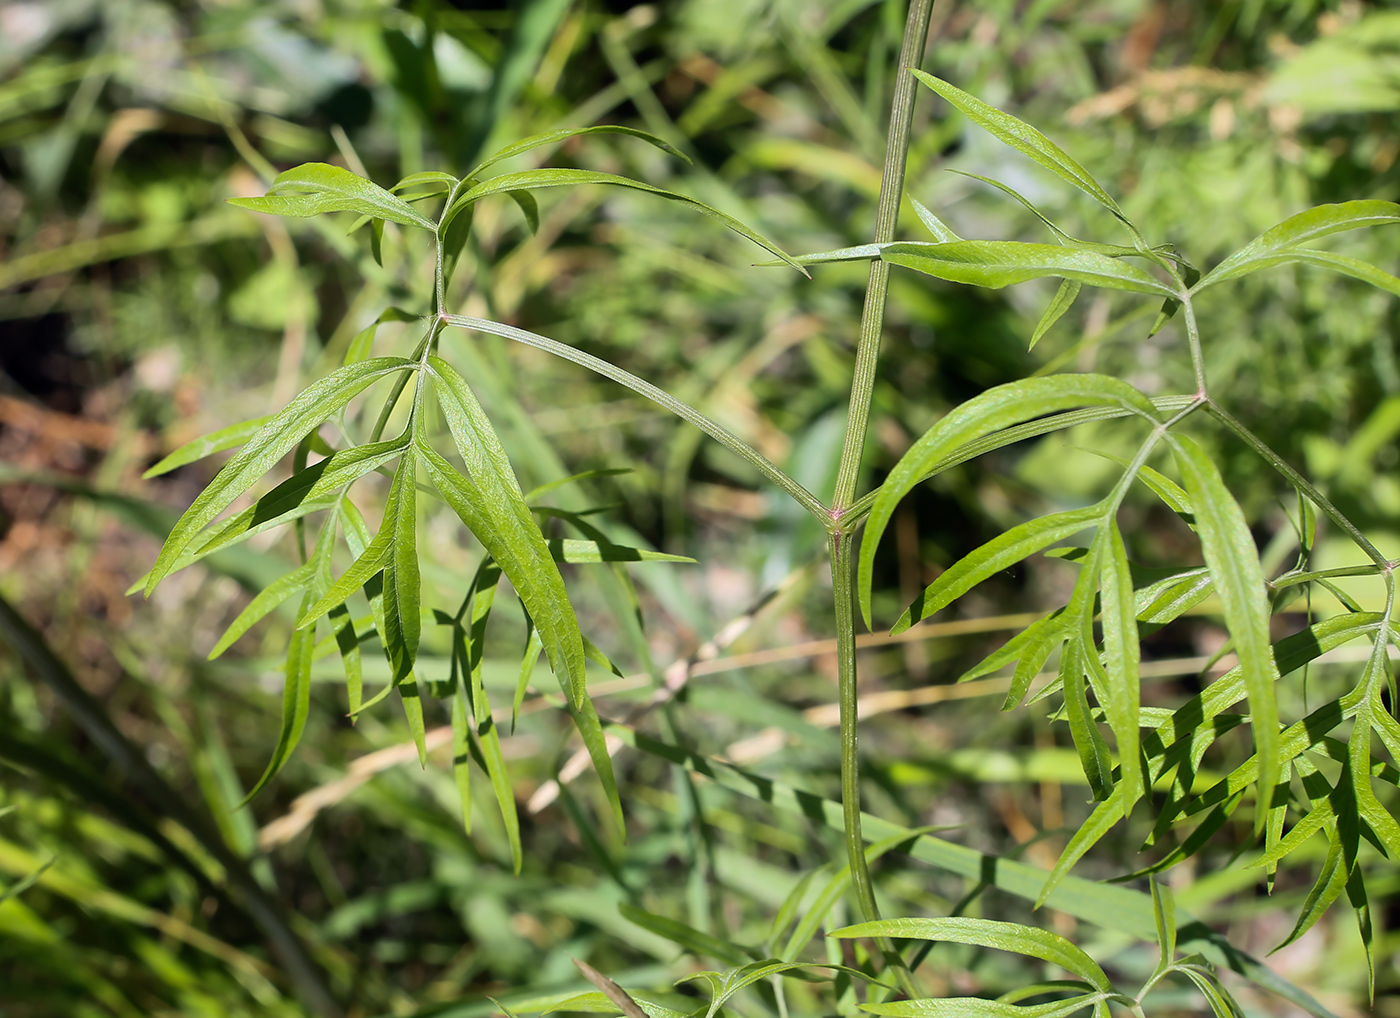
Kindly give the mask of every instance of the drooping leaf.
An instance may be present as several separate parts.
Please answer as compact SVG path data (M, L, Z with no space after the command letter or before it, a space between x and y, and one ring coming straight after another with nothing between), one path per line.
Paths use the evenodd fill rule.
M1177 292L1142 268L1095 251L1047 244L1011 241L966 240L943 244L898 242L880 246L877 254L884 261L919 271L937 278L995 289L1038 278L1059 277L1099 287L1159 296L1173 296Z
M1170 437L1192 506L1203 549L1230 635L1234 639L1252 713L1252 731L1259 763L1259 796L1256 807L1256 825L1261 830L1279 771L1279 725L1275 686L1279 676L1269 639L1269 608L1264 577L1252 536L1239 505L1224 484L1214 463L1194 441L1182 434Z
M582 636L562 578L544 538L530 512L500 441L467 382L449 365L436 357L428 358L440 404L456 444L471 474L470 484L422 442L424 461L434 485L487 549L511 581L540 633L549 663L576 707L586 696Z
M805 270L779 247L738 220L695 199L618 175L588 170L547 168L500 175L478 184L461 194L444 212L438 229L446 229L460 212L486 196L538 188L595 184L614 186L637 190L680 203L716 220L805 274Z
M233 621L209 653L208 660L215 660L254 625L293 595L305 588L312 578L313 564L309 562L280 578L255 596Z
M1099 965L1081 949L1056 933L1015 923L967 917L940 918L900 918L861 923L832 931L830 935L839 938L874 937L906 938L956 943L998 949L1040 959L1056 965L1089 983L1095 990L1113 992L1112 985Z
M350 211L377 219L433 230L435 225L405 201L370 181L347 170L330 164L313 162L300 165L281 173L274 180L266 196L228 199L230 204L269 214L294 217L309 217L329 212Z
M1032 349L1071 307L1082 289L1082 283L1077 280L1065 279L1061 283L1034 330L1029 342L1028 349Z
M265 416L233 424L186 443L169 454L143 473L143 480L156 477L214 454L243 445L247 442L271 419Z
M879 541L899 501L957 449L989 434L1066 408L1101 405L1116 407L1157 424L1157 412L1150 401L1133 387L1108 376L1084 374L1030 378L994 387L955 408L926 431L901 458L875 494L868 517L859 560L858 591L863 618L870 625L870 599L873 582L873 564Z
M414 368L414 362L401 358L384 357L368 360L340 368L303 391L259 430L242 450L227 463L175 525L166 541L148 578L145 590L147 597L169 572L197 533L262 476L312 429L340 410L357 394L376 380L394 372Z
M977 98L949 83L915 68L912 73L923 83L938 94L974 122L1005 143L1056 174L1106 207L1126 224L1127 220L1115 201L1080 164L1035 128Z
M690 953L715 959L728 965L743 966L751 961L763 959L762 953L706 933L677 920L655 914L624 902L619 904L618 911L627 920L678 945Z
M1100 588L1106 689L1096 691L1117 743L1123 781L1129 785L1124 810L1126 817L1140 793L1146 793L1141 765L1139 732L1140 686L1139 668L1140 658L1133 585L1122 536L1115 518L1110 518L1105 528L1105 545L1100 560Z
M1400 223L1400 204L1377 200L1359 200L1317 206L1289 217L1225 259L1193 287L1193 293L1224 281L1242 276L1259 269L1283 263L1279 259L1287 250L1335 233L1370 226Z
M1102 503L1084 508L1056 513L1019 525L991 540L963 558L939 575L902 614L890 631L897 634L942 609L982 581L1006 569L1054 543L1102 522L1106 511Z
M1349 876L1349 868L1345 860L1340 838L1336 835L1335 827L1329 830L1329 849L1316 881L1306 898L1293 930L1271 953L1277 952L1295 941L1309 930L1344 890Z
M690 164L691 160L681 151L657 136L634 128L611 125L596 125L588 127L561 129L531 136L501 149L472 170L466 177L475 179L486 169L495 164L537 148L562 142L573 137L595 134L615 134L638 138Z

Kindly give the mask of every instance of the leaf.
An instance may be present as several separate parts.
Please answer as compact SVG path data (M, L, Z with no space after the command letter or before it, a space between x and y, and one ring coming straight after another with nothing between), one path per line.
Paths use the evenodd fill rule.
M436 382L435 389L450 431L471 475L471 487L440 457L420 441L429 475L438 490L487 549L511 581L539 632L551 667L576 707L587 695L582 636L562 578L547 545L526 504L503 447L474 394L460 374L439 358L430 357L427 362Z
M1224 987L1212 973L1196 966L1182 965L1175 968L1189 978L1206 998L1215 1018L1244 1018L1244 1013Z
M910 194L909 200L922 224L928 229L937 243L947 243L957 241L962 239L948 227L933 213Z
M1108 405L1135 414L1152 423L1158 423L1157 411L1146 397L1127 384L1105 375L1078 374L1024 379L994 387L954 408L920 437L900 459L874 496L860 551L858 589L862 614L869 627L874 558L880 539L899 501L938 466L963 446L989 434L1070 407Z
M487 773L501 814L512 856L514 872L519 875L523 864L523 853L518 815L513 792L509 779L498 729L495 723L483 679L483 663L485 655L485 634L502 570L488 560L480 565L472 590L468 658L464 663L464 676L470 680L470 706L476 726L476 734ZM464 697L465 691L460 685L457 692L459 698Z
M554 561L581 564L628 561L633 562L667 562L696 563L694 558L594 541L567 539L554 539L547 542Z
M1139 731L1140 689L1139 667L1140 657L1133 585L1122 536L1115 518L1110 518L1104 530L1104 549L1100 559L1100 588L1106 689L1096 691L1117 743L1123 781L1129 786L1124 805L1125 818L1141 793L1147 794L1141 764Z
M1141 622L1156 626L1166 625L1205 600L1213 592L1213 580L1207 567L1201 567L1148 585L1134 592L1134 606L1137 619Z
M594 984L627 1018L651 1018L622 987L609 978L578 959L573 959L574 963L588 980Z
M1256 830L1261 830L1279 773L1279 726L1275 687L1279 677L1269 638L1269 608L1264 577L1253 539L1240 508L1226 487L1213 462L1195 442L1184 435L1169 435L1195 514L1198 532L1230 635L1234 639L1252 715L1252 731L1259 763L1259 795L1256 801Z
M1099 287L1160 296L1174 296L1177 292L1140 267L1094 251L1047 244L1010 241L965 240L942 244L899 242L881 246L877 254L884 261L919 271L937 278L995 289L1047 276L1066 278Z
M526 617L529 634L523 655L512 706L512 721L511 730L513 735L517 723L522 703L532 678L534 670L543 647L539 634L527 612Z
M1293 929L1286 939L1274 948L1270 953L1275 953L1297 940L1310 929L1341 893L1348 881L1349 869L1344 860L1341 842L1334 830L1329 831L1329 850L1318 877L1307 897Z
M256 595L232 622L208 655L208 660L215 660L254 625L294 594L302 590L312 580L313 564L309 562L280 578Z
M247 442L269 421L271 417L259 417L228 426L184 444L159 461L143 473L142 478L149 479L197 461L213 454L243 445Z
M569 706L570 713L605 792L610 807L610 811L619 833L626 837L625 819L606 737L600 720L591 699L584 697L577 707Z
M459 182L457 178L447 173L438 171L424 171L407 175L401 179L388 190L393 194L411 188L423 189L414 198L448 191Z
M344 363L348 365L368 359L379 324L392 321L398 322L421 321L423 316L416 315L397 307L388 307L374 321L355 335L348 346L344 358Z
M735 944L703 932L679 921L655 914L622 901L618 906L619 913L629 921L678 945L692 954L710 957L729 965L742 966L753 960L761 960L762 954L754 949Z
M1157 972L1163 972L1171 965L1175 957L1177 932L1174 898L1171 888L1154 879L1149 881L1157 930L1160 954Z
M1061 283L1050 303L1035 328L1029 342L1028 349L1033 349L1038 342L1071 307L1083 287L1081 282L1071 279L1065 279Z
M692 160L681 151L657 136L635 128L611 125L596 125L588 127L561 129L531 136L498 151L467 174L468 179L478 177L483 171L493 165L536 148L558 143L573 137L602 133L628 136L640 139L690 164Z
M1283 263L1278 256L1296 254L1287 249L1336 233L1359 228L1400 222L1400 204L1377 200L1358 200L1317 206L1285 219L1221 262L1191 289L1194 294L1212 285L1245 275L1259 269Z
M445 229L459 213L480 199L491 195L536 188L597 184L615 186L642 191L683 204L717 220L734 232L766 250L806 275L805 270L780 248L736 219L692 198L618 175L589 170L547 168L500 175L472 187L455 199L440 218L439 229Z
M527 225L532 235L538 233L540 219L538 205L533 196L527 191L512 191L507 193L520 209L525 218Z
M145 594L149 597L199 531L262 476L310 431L342 408L357 394L377 379L394 372L414 368L414 362L401 358L374 358L340 368L307 388L267 422L238 454L228 461L171 530L146 583Z
M1112 986L1100 966L1082 950L1061 936L1045 930L1014 923L967 917L901 918L862 923L833 930L829 936L840 938L879 937L915 939L957 943L998 949L1040 959L1055 965L1088 982L1093 988L1106 993L1114 992Z
M335 452L330 456L295 473L259 499L254 505L206 530L202 537L191 542L190 550L175 562L171 571L175 571L229 546L317 511L334 508L345 487L398 455L407 447L407 434L394 440L363 445Z
M599 991L571 996L553 1003L543 1009L545 1014L560 1011L569 1012L615 1014L621 1010L609 997ZM661 1005L643 998L632 998L645 1006L646 1012L653 1018L694 1018L690 1015ZM536 1007L530 1010L540 1010Z
M586 471L543 484L526 493L525 498L527 502L533 502L547 494L573 483L583 480L599 477L606 477L622 475L633 472L631 468L603 468Z
M871 1013L899 1018L1062 1018L1089 1007L1101 1008L1106 995L1102 993L1080 995L1035 1005L1017 1005L984 998L968 997L931 998L876 1003L868 1002L860 1004L861 1009Z
M421 764L425 766L427 757L421 695L413 670L418 651L421 633L420 579L416 537L416 457L410 449L402 456L388 495L380 534L388 534L388 546L383 575L383 613L382 644L391 668L391 683L399 691Z
M314 629L297 628L292 631L285 664L282 710L277 742L270 759L262 775L247 794L237 808L247 805L278 773L292 754L304 731L310 710L311 666L315 640ZM313 597L312 591L303 594L302 613L308 608Z
M309 217L329 212L350 211L377 219L434 230L434 224L405 201L370 181L343 168L324 163L313 162L300 165L277 175L265 197L238 198L228 199L229 204L269 214L294 217Z
M1329 269L1365 282L1394 295L1400 296L1400 279L1362 260L1326 251L1302 250L1293 253L1291 260L1307 265Z
M973 551L946 570L915 599L893 626L891 634L898 634L950 604L977 584L1053 544L1102 522L1106 511L1103 503L1083 508L1056 513L1016 526Z
M1003 142L1050 170L1109 209L1124 223L1128 221L1114 200L1081 165L1035 128L1003 112L949 83L915 68L912 73L922 82L973 121Z

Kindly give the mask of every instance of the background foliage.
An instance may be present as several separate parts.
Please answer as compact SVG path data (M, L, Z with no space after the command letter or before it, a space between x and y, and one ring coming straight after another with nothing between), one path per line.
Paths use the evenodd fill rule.
M423 250L389 228L382 270L361 231L248 215L222 199L261 193L279 168L329 158L386 183L422 169L460 171L503 143L557 127L619 122L647 129L692 157L690 166L628 139L582 138L549 156L550 164L623 173L706 200L798 252L857 245L869 237L903 4L695 1L621 8L547 0L495 12L440 4L51 2L0 6L0 359L3 363L0 592L29 619L152 771L144 782L111 769L109 751L10 650L1 657L0 1001L12 1014L298 1014L295 975L279 968L258 923L218 890L240 867L310 947L336 994L362 1014L486 1014L488 992L512 1003L586 987L568 960L582 957L630 987L662 987L699 966L629 905L745 945L769 941L772 918L803 874L840 860L839 838L810 818L774 811L647 754L618 754L630 835L622 844L591 772L548 803L551 777L573 751L568 719L532 695L503 747L521 806L525 854L519 878L493 802L482 793L466 839L442 735L425 770L396 711L346 721L335 654L318 661L307 738L251 808L235 809L273 752L290 615L274 615L213 663L204 659L249 595L293 563L290 542L256 546L170 578L146 606L125 598L175 517L212 476L206 462L145 482L143 470L189 438L274 409L333 364L384 303L425 312ZM1180 248L1212 261L1307 204L1396 195L1399 12L1364 3L1046 1L947 4L924 67L1043 128L1119 194L1130 218L1172 224ZM681 689L647 723L667 739L829 797L837 788L833 666L822 609L823 534L740 461L619 388L538 353L479 336L451 347L498 427L526 490L583 471L627 468L554 491L558 508L610 507L591 519L615 542L691 556L699 563L565 568L584 629L627 677L593 676L605 713L623 718L652 699L655 675ZM711 221L625 191L542 191L538 233L510 203L484 204L450 303L616 360L701 407L817 492L831 490L865 266L825 267L817 283L768 268ZM910 824L960 825L955 841L1048 868L1090 806L1076 754L1039 711L996 712L1004 684L947 685L1073 582L1063 563L1037 558L977 590L912 642L870 641L863 665L869 810ZM1306 268L1254 274L1212 305L1207 361L1237 416L1315 478L1392 555L1400 492L1394 473L1400 405L1393 298ZM1087 297L1028 354L1025 341L1054 289L1036 283L991 293L894 273L871 456L876 481L939 414L990 385L1064 367L1115 374L1148 391L1189 391L1175 325L1145 341L1149 319L1111 296ZM891 617L944 565L1026 517L1082 505L1116 467L1079 449L1118 441L1113 422L987 456L950 472L903 504L877 559L876 616ZM1030 213L956 169L1006 180L1074 236L1101 236L1101 212L964 121L941 115L925 93L917 109L908 190L963 236L1048 240ZM1202 854L1169 874L1179 904L1258 955L1284 939L1323 858L1320 846L1265 899L1232 850L1251 833L1243 811ZM1336 910L1272 962L1340 1014L1367 1010L1365 960L1351 919ZM892 852L877 871L889 912L1027 919L1024 903ZM1172 706L1197 690L1225 636L1213 618L1178 623L1145 645L1144 704ZM1291 556L1284 492L1245 449L1215 450L1262 543ZM1039 975L1023 958L944 945L931 954L943 994L994 995ZM458 594L480 555L445 518L426 518L425 600ZM1044 921L1126 977L1151 974L1157 951L1050 910ZM1129 502L1121 526L1148 565L1180 559L1186 537L1171 515L1146 501ZM524 621L499 606L486 686L514 689ZM1137 837L1118 829L1078 871L1105 878L1140 868ZM1336 248L1393 267L1400 233L1350 235ZM1393 934L1382 934L1375 1012L1397 1012ZM231 855L212 859L176 799L207 809ZM1395 871L1377 859L1367 879L1378 927L1393 908ZM411 325L382 325L376 349L407 355ZM1315 562L1345 565L1355 553L1323 531ZM1225 739L1205 766L1224 774L1248 749ZM424 655L446 664L446 633L424 633ZM1304 689L1329 696L1330 666L1316 664ZM822 998L790 983L786 1008L811 1008ZM1357 582L1352 595L1374 609L1380 588ZM1234 982L1247 1007L1280 1007Z

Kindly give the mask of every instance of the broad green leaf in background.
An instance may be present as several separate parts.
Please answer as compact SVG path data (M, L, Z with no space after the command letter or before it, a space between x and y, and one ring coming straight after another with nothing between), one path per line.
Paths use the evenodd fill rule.
M1269 636L1269 608L1265 581L1252 535L1240 507L1223 482L1214 463L1196 443L1185 435L1169 435L1192 507L1203 550L1239 660L1252 714L1252 731L1259 763L1259 796L1256 802L1256 827L1261 831L1279 772L1279 719L1275 688L1279 677Z
M405 201L368 180L340 167L313 161L290 169L276 176L266 196L228 199L230 204L269 214L296 217L308 217L330 212L350 211L377 219L433 230L435 225Z
M1061 177L1102 204L1126 224L1128 221L1115 201L1093 178L1086 169L1038 130L941 79L915 68L912 73L924 84L938 94L974 122L1005 143Z
M145 592L148 597L168 573L197 533L269 470L311 430L340 410L356 395L376 380L394 372L414 368L414 362L403 358L385 357L367 360L340 368L304 390L260 429L240 452L229 461L176 523L165 543L147 580Z
M1174 296L1176 291L1143 269L1129 263L1093 251L1046 244L1011 241L965 240L943 244L898 242L880 246L878 253L882 261L916 270L937 278L991 288L998 288L1047 276L1064 278L1099 287L1160 296Z
M1288 249L1340 232L1364 227L1400 223L1400 204L1378 200L1358 200L1317 206L1282 221L1221 262L1192 288L1193 294L1208 287L1287 260Z
M956 407L925 432L899 460L875 495L866 524L859 560L858 593L862 614L868 627L871 623L870 602L873 583L873 564L879 540L903 497L930 474L934 467L965 445L991 433L1071 407L1110 406L1158 424L1158 414L1150 400L1128 384L1104 375L1077 374L1024 379L994 387Z

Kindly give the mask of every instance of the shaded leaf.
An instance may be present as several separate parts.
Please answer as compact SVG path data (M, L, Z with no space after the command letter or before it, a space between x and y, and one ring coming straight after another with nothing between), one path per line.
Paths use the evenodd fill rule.
M1071 307L1083 287L1081 282L1071 279L1065 279L1061 283L1034 330L1027 348L1032 350L1038 342Z

